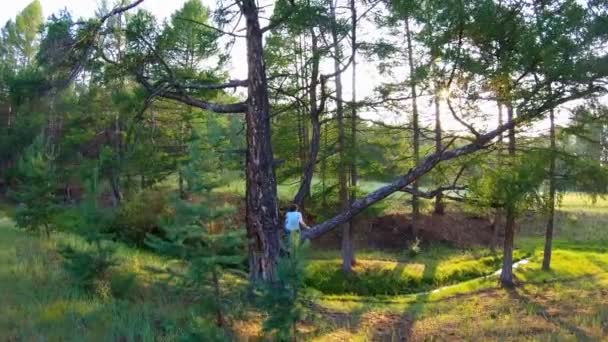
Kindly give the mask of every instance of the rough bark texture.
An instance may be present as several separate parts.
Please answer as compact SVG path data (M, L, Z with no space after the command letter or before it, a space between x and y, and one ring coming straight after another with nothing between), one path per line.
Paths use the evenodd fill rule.
M417 89L415 79L415 69L413 57L413 49L411 36L411 32L409 24L409 18L406 18L405 23L408 56L408 60L410 76L410 82L412 106L412 119L413 141L413 154L414 166L418 166L420 157L419 152L420 136L417 100ZM412 197L412 228L415 236L420 236L419 228L417 223L419 215L419 200L418 196L414 195ZM418 182L416 178L413 183L413 187L414 191L418 191Z
M262 33L259 23L257 6L255 0L242 0L241 9L246 20L247 34L248 96L246 118L247 130L246 189L246 220L249 249L249 269L251 281L272 281L275 277L275 270L279 249L279 224L276 189L276 182L273 165L273 156L271 143L270 110L265 65L264 61Z
M503 246L503 264L500 277L501 283L504 287L511 287L514 285L513 276L513 267L512 269L513 257L514 234L515 226L515 212L514 203L506 203L506 214L505 234ZM510 127L508 132L509 140L509 145L508 149L509 155L512 158L515 154L515 131L513 126ZM513 108L510 102L507 107L508 122L514 122L514 117Z
M549 270L550 266L552 251L552 243L554 227L555 206L556 186L555 172L556 162L555 157L556 145L554 111L550 110L550 136L551 158L549 168L549 193L548 200L549 210L546 227L545 242L542 269L545 270Z
M341 210L347 210L349 205L346 162L345 155L345 134L344 113L342 91L342 83L340 71L340 63L341 49L340 51L335 5L333 0L329 0L330 10L332 18L332 33L334 58L335 82L336 93L335 97L336 101L336 115L338 130L338 149L339 153L338 174L339 198ZM342 259L342 270L347 273L352 271L353 257L353 245L351 227L348 223L342 226L342 241L341 245Z
M434 101L435 103L435 149L436 153L440 153L443 148L442 145L442 133L440 111L440 99L439 94L440 90L437 86L435 92L436 92ZM445 211L445 208L443 200L443 194L439 193L435 198L434 213L438 215L443 215Z

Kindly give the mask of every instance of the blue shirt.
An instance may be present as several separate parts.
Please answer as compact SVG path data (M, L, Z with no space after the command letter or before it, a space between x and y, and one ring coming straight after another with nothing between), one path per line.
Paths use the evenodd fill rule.
M300 222L302 221L302 217L300 212L294 211L292 212L287 212L285 220L285 229L289 232L297 230L301 229L300 228Z

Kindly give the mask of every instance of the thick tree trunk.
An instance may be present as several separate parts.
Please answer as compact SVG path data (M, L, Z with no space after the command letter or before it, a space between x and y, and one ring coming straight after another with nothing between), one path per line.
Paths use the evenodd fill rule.
M506 214L505 234L503 246L503 264L500 278L501 282L504 287L511 287L514 285L512 263L513 265L513 254L515 225L515 212L514 203L506 203ZM509 140L509 145L508 149L509 155L512 158L515 154L515 130L512 125L508 132ZM511 103L508 103L507 108L508 121L513 123L514 117L513 108Z
M279 250L279 223L276 188L276 182L273 165L273 155L271 143L270 110L265 66L264 59L262 33L258 18L258 10L255 0L242 0L241 9L246 20L247 34L248 92L247 110L246 115L247 135L246 182L246 221L249 250L249 269L251 281L273 281L275 277L275 271Z
M417 89L415 79L415 68L413 56L413 49L409 22L409 18L406 18L405 23L406 38L407 42L408 59L410 78L410 82L412 105L412 119L413 141L413 154L414 166L418 166L420 157L419 152L420 137L419 124L419 119L417 103ZM419 214L419 199L417 195L412 195L412 228L414 235L418 237L420 234L418 222ZM413 183L413 188L416 193L418 190L418 180L416 179Z
M340 71L341 52L337 28L337 23L334 0L329 0L330 10L332 18L332 33L334 56L335 81L336 93L336 115L338 130L338 150L339 154L338 171L339 200L341 210L345 210L349 207L347 176L345 153L345 134L344 113L342 91L342 83ZM353 245L351 227L348 223L342 226L342 241L341 245L342 259L342 270L347 273L352 271L353 257Z
M550 269L550 265L552 252L552 243L554 227L555 206L556 186L555 172L556 162L556 145L554 111L550 110L550 136L551 158L549 168L549 193L548 200L549 210L546 227L545 242L542 269L547 271Z
M435 103L435 149L436 153L440 153L443 147L442 144L442 133L440 111L440 99L439 94L440 90L438 85L435 90L435 97L434 101ZM440 193L435 197L434 213L438 215L443 215L445 211L445 207L443 199L443 195L444 194Z

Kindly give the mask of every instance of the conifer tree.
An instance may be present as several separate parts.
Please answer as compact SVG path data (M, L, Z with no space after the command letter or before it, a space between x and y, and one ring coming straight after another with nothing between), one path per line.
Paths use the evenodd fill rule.
M61 246L59 250L64 259L64 267L80 287L87 291L92 292L103 297L109 296L111 287L109 276L109 271L111 267L118 265L118 261L114 256L115 248L111 240L112 236L105 232L112 219L112 212L101 207L98 203L100 193L98 183L98 168L95 167L87 185L88 187L86 197L79 207L80 219L72 229L85 238L89 248L79 249L70 245Z
M279 341L294 341L298 340L297 323L307 314L306 303L309 298L308 294L304 290L305 261L308 248L308 240L302 245L298 239L294 239L289 245L288 254L280 258L277 267L277 282L264 284L261 295L259 298L259 306L268 314L263 324L263 330L275 339Z
M22 228L33 231L44 232L48 237L52 228L52 218L58 212L59 208L56 202L55 192L57 181L55 165L55 155L53 151L49 149L44 137L40 134L26 150L17 166L17 178L18 184L15 190L11 193L11 197L19 203L15 216L17 225Z
M185 288L199 292L202 296L202 301L195 314L201 316L203 322L213 319L215 324L199 327L190 332L188 337L200 340L223 340L229 337L227 330L230 315L236 312L239 295L227 291L238 291L239 286L223 286L223 278L230 273L241 274L245 257L243 236L240 230L216 229L223 223L227 223L226 217L234 210L220 199L214 189L225 183L226 178L217 171L220 164L219 155L210 150L221 138L221 134L214 125L212 120L208 120L206 133L209 139L200 139L195 132L189 147L189 159L182 172L187 188L191 191L189 200L176 197L174 207L174 218L163 227L166 238L149 235L146 242L151 247L175 258L178 267L171 267L166 270L178 279Z

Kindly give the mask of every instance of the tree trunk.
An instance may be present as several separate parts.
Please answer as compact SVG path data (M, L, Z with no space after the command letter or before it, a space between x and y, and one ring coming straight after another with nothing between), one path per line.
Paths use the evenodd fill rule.
M496 247L498 246L499 233L501 226L501 220L502 212L501 208L496 208L494 214L493 227L493 231L491 245L491 249L494 253ZM497 100L498 116L498 122L499 126L503 126L503 108L501 102ZM499 163L502 156L503 142L503 134L501 133L498 137L498 156L497 156Z
M513 252L514 240L515 220L514 209L512 205L508 205L506 209L506 216L505 235L503 247L503 262L501 274L500 278L502 286L507 287L513 287L514 284L513 279Z
M259 22L257 6L255 0L242 0L241 9L246 21L248 77L248 94L246 118L247 130L246 187L246 222L249 247L249 269L251 281L273 281L275 277L275 271L279 250L279 223L276 188L276 181L273 165L273 155L271 143L270 110L263 47L262 33Z
M555 132L554 111L550 110L550 136L551 158L549 168L549 196L548 200L549 210L546 228L544 252L543 258L542 269L547 271L550 269L550 265L552 252L552 244L554 225L555 207L556 185L555 173L556 161L556 141Z
M357 63L356 59L357 49L357 17L356 4L355 0L350 0L351 18L351 54L352 62L351 86L352 98L351 103L351 129L350 160L350 178L351 184L350 203L356 200L357 194L358 177L357 162L357 107L356 103L357 99L356 84ZM349 222L351 236L354 240L354 234L357 221L355 216ZM356 261L354 255L354 246L351 244L351 264L355 265Z
M334 57L335 81L336 93L335 97L336 101L336 115L338 130L338 150L339 154L338 171L339 201L341 210L345 210L349 207L345 152L345 142L344 113L342 91L342 86L340 70L341 53L337 28L337 23L334 0L329 0L330 10L332 18L332 26L331 31L333 42ZM353 246L351 227L349 224L342 224L342 240L341 244L342 260L342 270L348 273L352 271L353 257Z
M413 50L410 27L409 24L409 18L406 18L405 23L406 38L407 42L408 60L410 76L410 83L412 103L412 119L413 141L413 152L414 166L418 166L420 157L419 152L420 135L419 128L419 123L417 101L417 90L415 78L415 67L413 57ZM412 229L415 236L419 237L420 234L418 222L419 214L419 199L417 195L412 195ZM413 183L413 187L414 191L418 192L418 180L416 179Z
M512 263L513 265L513 250L514 242L515 220L515 212L514 203L506 203L506 215L505 234L503 246L503 264L500 278L501 282L504 287L511 287L514 285ZM508 131L509 139L509 145L508 149L509 155L512 158L515 154L515 130L513 126L511 126ZM512 104L508 102L507 109L508 121L513 123L514 116Z
M435 97L434 101L435 103L435 149L436 153L440 153L443 148L442 145L442 136L440 112L440 99L439 94L440 90L438 85L435 90ZM443 198L443 194L439 193L435 199L434 213L438 215L444 215L445 209Z
M317 106L317 89L319 85L319 70L320 54L317 45L317 37L312 29L311 31L312 61L310 84L309 87L310 116L312 135L309 145L308 155L304 169L299 189L294 198L294 202L302 207L307 196L309 196L314 170L317 160L320 147L321 130L321 126L319 118L320 112L324 109ZM321 83L321 87L325 86Z

